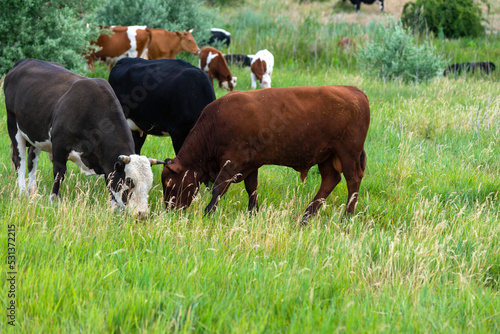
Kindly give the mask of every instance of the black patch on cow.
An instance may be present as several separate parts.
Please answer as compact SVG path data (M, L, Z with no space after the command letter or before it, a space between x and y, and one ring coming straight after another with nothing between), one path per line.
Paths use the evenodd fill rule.
M250 67L252 58L247 55L237 54L225 54L224 57L227 63L231 65L236 65L246 67Z
M384 0L350 0L351 3L356 6L356 11L357 13L360 9L361 3L366 4L372 4L376 1L378 1L379 2L381 11L385 10L384 9ZM345 2L345 0L342 1Z
M477 70L488 75L497 68L493 62L465 62L463 63L457 63L447 66L443 73L443 77L449 74L459 75L463 72L468 72L475 73Z
M117 62L111 71L109 77L109 81L121 104L126 118L131 119L143 132L134 131L135 152L139 154L147 135L163 136L165 132L170 135L176 154L179 151L185 139L196 122L205 106L215 100L215 94L211 83L206 73L200 69L183 60L177 59L146 60L138 58L124 58Z

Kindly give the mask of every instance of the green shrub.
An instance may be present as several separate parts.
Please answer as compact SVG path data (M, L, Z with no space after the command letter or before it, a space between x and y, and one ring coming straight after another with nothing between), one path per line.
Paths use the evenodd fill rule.
M483 17L481 9L478 3L473 0L417 0L414 2L409 2L404 5L401 19L404 26L419 32L431 31L437 36L441 36L449 38L456 38L468 36L473 37L477 37L483 35L486 28L482 25ZM481 0L482 2L487 4L487 0Z
M146 25L152 28L162 28L169 31L182 30L194 28L193 35L197 41L208 37L210 28L212 28L216 17L216 10L205 6L205 1L197 0L144 0L140 1L134 0L107 0L102 8L97 11L97 23L103 25L121 25L125 26L138 25Z
M62 0L53 0L49 2L45 0L15 1L8 0L0 0L0 76L10 70L16 61L22 58L34 58L58 62L67 68L74 69L83 67L82 52L89 49L91 40L96 38L98 32L96 27L87 27L86 23L92 22L90 17L84 13L92 12L97 4L96 0L74 2Z
M357 55L358 64L364 72L386 80L401 79L405 82L425 82L436 76L445 65L441 56L435 54L435 49L426 40L421 46L417 45L414 37L407 30L403 28L400 22L389 21L386 25L380 23L374 30L374 34L371 39L364 48L360 49Z

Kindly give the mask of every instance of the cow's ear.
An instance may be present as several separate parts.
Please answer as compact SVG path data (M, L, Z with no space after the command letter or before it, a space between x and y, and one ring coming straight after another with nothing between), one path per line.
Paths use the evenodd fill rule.
M165 162L165 168L167 168L174 173L177 173L175 174L182 172L183 168L183 167L179 161L177 161L170 159L166 159Z
M114 166L114 170L118 172L123 172L125 167L125 163L121 161L117 161Z
M177 36L181 36L182 34L178 31L176 30L175 32Z

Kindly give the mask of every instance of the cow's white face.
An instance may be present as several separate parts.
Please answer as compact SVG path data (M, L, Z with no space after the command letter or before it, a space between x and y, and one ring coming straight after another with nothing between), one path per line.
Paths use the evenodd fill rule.
M263 75L261 84L262 88L270 88L271 86L271 78L270 74L267 73Z
M153 180L153 174L151 168L151 164L147 157L133 154L125 157L121 156L119 161L115 164L115 170L110 181L110 189L113 196L112 205L116 204L120 207L125 209L130 212L136 217L141 218L145 218L149 212L148 201L149 192L152 186Z

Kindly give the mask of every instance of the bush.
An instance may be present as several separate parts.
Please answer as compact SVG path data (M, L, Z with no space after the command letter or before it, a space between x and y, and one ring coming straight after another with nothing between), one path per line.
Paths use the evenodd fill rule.
M85 13L93 11L97 4L97 0L76 2L61 0L53 0L49 2L45 0L16 1L8 0L0 0L0 46L0 76L9 71L17 60L24 58L34 58L43 60L59 62L64 66L71 69L83 68L83 62L82 53L90 48L90 41L97 38L98 31L96 27L86 27L90 19Z
M405 82L414 82L427 81L438 75L444 64L442 57L435 54L435 50L426 40L422 45L418 46L413 35L409 34L407 30L403 28L401 22L390 21L386 25L380 24L374 29L375 33L371 40L357 53L357 58L359 66L368 73L386 80L401 79Z
M485 31L485 27L481 24L484 20L478 3L473 0L416 0L416 2L409 2L404 5L401 19L403 23L404 27L411 28L415 31L422 33L426 30L432 31L437 36L443 36L449 38L456 38L468 36L473 37L477 37L483 35ZM480 0L485 4L488 0Z
M125 26L138 25L145 25L152 28L162 28L169 31L182 30L194 28L193 34L196 40L208 39L209 35L209 31L215 21L217 13L215 9L205 6L205 1L197 0L144 0L140 1L134 0L107 0L104 6L98 10L96 23L103 25L121 25Z

